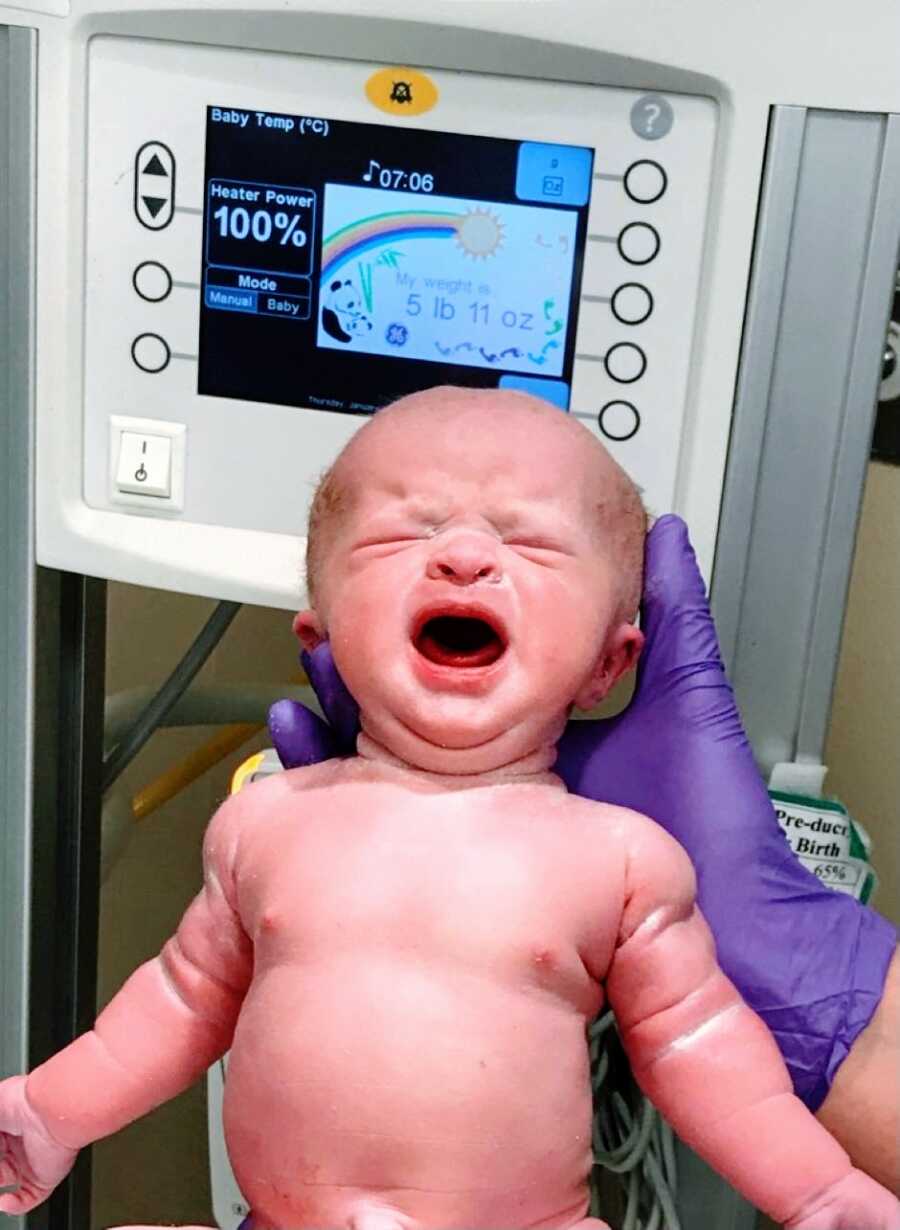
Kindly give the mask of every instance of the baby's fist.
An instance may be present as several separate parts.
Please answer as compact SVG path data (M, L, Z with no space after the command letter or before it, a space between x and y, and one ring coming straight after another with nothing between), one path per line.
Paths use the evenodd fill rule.
M859 1170L852 1170L848 1175L833 1185L797 1216L785 1224L785 1230L900 1230L900 1202L886 1189Z
M17 1076L0 1083L0 1191L5 1188L16 1188L0 1196L0 1213L15 1215L30 1211L44 1201L71 1169L77 1156L77 1150L62 1146L53 1139L28 1101L25 1090L26 1076Z

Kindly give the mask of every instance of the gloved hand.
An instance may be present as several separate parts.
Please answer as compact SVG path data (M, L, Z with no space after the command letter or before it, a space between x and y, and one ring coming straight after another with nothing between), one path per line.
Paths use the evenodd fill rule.
M646 638L634 697L624 713L606 721L571 721L560 743L556 769L572 791L593 799L629 807L653 817L683 845L697 869L699 904L715 934L720 965L775 1035L799 1096L814 1110L823 1102L837 1069L878 1005L897 937L892 926L881 916L823 885L798 862L782 833L750 749L721 660L703 581L682 519L667 515L656 523L647 538L642 626ZM270 712L270 732L283 764L290 767L353 751L357 710L334 669L327 643L302 659L332 727L292 701L278 702Z
M78 1151L64 1146L54 1140L28 1101L25 1091L26 1076L16 1076L0 1083L0 1188L18 1188L0 1196L0 1213L14 1215L28 1212L44 1201L74 1166Z

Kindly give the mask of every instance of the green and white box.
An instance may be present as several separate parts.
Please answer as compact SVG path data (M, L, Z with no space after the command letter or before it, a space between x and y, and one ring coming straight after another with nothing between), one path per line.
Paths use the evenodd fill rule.
M844 806L838 800L807 797L778 791L769 791L778 821L793 851L808 869L831 888L855 897L864 904L868 902L878 882L869 860L870 841L860 825L852 820Z

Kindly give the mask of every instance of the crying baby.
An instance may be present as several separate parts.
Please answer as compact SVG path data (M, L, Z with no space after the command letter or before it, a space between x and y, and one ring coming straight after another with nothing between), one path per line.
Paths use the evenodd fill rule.
M592 708L637 661L643 638L636 624L646 517L635 486L584 426L556 408L521 393L442 388L404 398L366 422L321 481L312 504L308 555L310 605L293 623L305 648L328 639L339 672L360 708L357 754L276 775L242 790L219 809L205 834L203 887L159 957L139 968L84 1036L29 1075L0 1083L0 1182L22 1184L0 1210L20 1212L44 1200L85 1144L115 1130L184 1089L230 1048L223 1122L232 1165L258 1230L602 1230L587 1214L592 1112L586 1027L609 1002L637 1079L678 1133L759 1207L796 1230L895 1230L897 1201L860 1171L794 1095L776 1045L717 965L713 937L695 905L695 873L680 846L645 815L571 795L553 771L556 744L573 706Z

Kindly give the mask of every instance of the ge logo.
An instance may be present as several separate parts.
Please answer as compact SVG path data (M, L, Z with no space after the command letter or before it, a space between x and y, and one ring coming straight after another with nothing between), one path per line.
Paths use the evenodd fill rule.
M385 334L385 338L388 344L396 346L403 346L407 342L409 334L407 327L401 323L393 323L388 326Z

